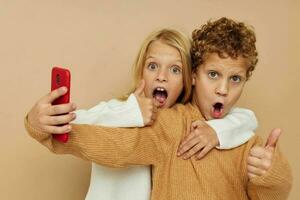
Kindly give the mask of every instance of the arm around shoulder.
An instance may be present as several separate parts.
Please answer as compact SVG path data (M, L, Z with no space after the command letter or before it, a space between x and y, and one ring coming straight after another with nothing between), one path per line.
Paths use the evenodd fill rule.
M69 139L67 143L62 143L53 139L51 134L44 133L41 131L34 129L25 117L25 126L29 134L35 139L51 151L58 154L71 154L86 160L111 167L126 167L130 165L150 165L160 161L162 153L161 150L160 141L156 134L162 131L158 122L153 127L137 128L112 128L88 125L72 125L72 130L69 134Z

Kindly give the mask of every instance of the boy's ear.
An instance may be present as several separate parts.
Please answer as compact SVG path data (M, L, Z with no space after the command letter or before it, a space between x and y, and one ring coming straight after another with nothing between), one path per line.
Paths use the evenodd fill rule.
M193 73L192 71L192 85L195 86L196 80L196 69Z

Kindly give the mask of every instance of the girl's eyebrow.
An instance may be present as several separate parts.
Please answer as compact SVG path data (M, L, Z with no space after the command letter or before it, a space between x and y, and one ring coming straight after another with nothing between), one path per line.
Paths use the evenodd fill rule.
M175 62L179 62L182 63L182 60L181 59L177 59L176 61L175 59Z
M148 55L147 54L146 58L156 58L154 56Z
M146 56L146 60L151 59L156 59L156 57L149 55L150 56ZM182 60L181 59L177 59L173 61L176 62L177 64L177 62L181 64L182 64Z

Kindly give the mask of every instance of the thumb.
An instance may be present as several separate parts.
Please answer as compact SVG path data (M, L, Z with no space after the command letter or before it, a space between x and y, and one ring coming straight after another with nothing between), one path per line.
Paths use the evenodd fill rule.
M275 148L281 134L282 130L280 128L276 128L272 130L268 137L265 147L268 147L266 148L270 147Z
M136 89L134 93L136 97L137 96L146 96L144 95L145 81L142 79L139 84L139 85Z

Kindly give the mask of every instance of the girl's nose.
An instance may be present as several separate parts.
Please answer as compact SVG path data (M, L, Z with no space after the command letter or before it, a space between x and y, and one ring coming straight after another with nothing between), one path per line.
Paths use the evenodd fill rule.
M167 80L167 74L166 70L162 69L161 68L158 72L156 80L162 82L166 82Z

